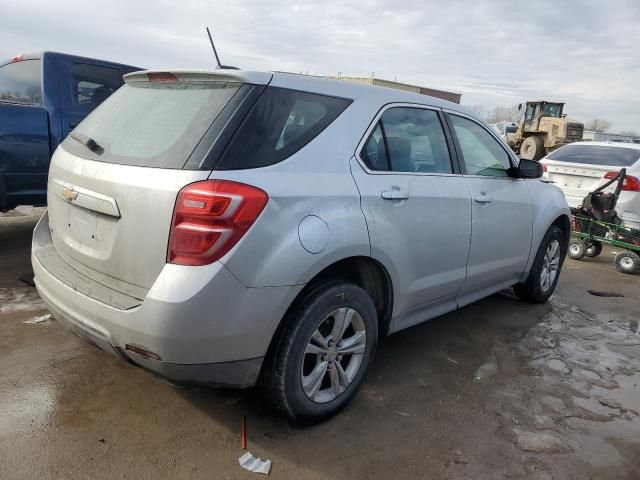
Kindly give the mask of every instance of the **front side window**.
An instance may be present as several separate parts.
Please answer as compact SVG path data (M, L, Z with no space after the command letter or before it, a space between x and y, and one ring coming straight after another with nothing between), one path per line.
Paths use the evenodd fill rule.
M449 119L453 128L454 134L457 140L460 155L466 168L466 174L470 175L493 176L505 177L508 176L507 171L511 166L509 156L496 139L477 123L466 118L455 115L449 115Z
M389 170L399 172L434 173L452 173L452 166L445 136L437 112L425 109L406 107L395 107L387 110L382 116L376 128L368 139L362 152L361 156L371 170Z
M117 69L107 67L84 64L74 64L72 67L72 97L73 103L90 112L118 89L123 83L122 77L120 73Z
M542 110L542 116L547 117L551 117L560 118L562 113L562 104L554 104L544 103Z
M216 170L244 169L263 167L275 164L289 157L308 144L336 119L352 101L346 99L275 87L267 87L236 132L216 166Z
M41 60L25 60L3 65L0 69L0 101L4 101L25 104L42 104L42 85Z

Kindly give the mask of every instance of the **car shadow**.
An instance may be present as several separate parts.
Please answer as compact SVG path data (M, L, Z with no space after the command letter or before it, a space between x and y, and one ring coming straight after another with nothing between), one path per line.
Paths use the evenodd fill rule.
M344 445L357 445L357 452L371 452L371 460L382 461L388 466L398 462L405 464L407 455L422 452L428 443L431 454L450 455L452 441L443 441L442 432L451 432L451 439L456 438L464 423L476 415L476 407L486 391L487 385L473 381L473 373L490 357L496 345L509 344L522 337L551 309L549 305L530 305L504 294L498 294L469 306L390 336L380 342L376 357L360 391L352 403L334 418L315 426L302 426L290 423L267 406L257 389L237 390L194 388L182 389L182 396L216 423L224 426L240 447L241 417L247 418L248 448L253 454L272 459L275 468L303 467L341 478L348 476L379 476L374 463L356 458L344 451ZM518 366L503 365L507 371Z

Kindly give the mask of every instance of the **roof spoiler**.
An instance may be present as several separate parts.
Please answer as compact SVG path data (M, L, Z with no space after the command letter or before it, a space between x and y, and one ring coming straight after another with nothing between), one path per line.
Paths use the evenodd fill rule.
M273 76L271 73L246 71L230 69L219 69L215 71L205 70L184 70L152 71L148 70L129 73L123 76L125 83L129 84L136 83L145 83L151 81L155 77L171 77L176 79L172 81L185 81L208 82L220 81L246 83L260 85L267 85L271 80Z

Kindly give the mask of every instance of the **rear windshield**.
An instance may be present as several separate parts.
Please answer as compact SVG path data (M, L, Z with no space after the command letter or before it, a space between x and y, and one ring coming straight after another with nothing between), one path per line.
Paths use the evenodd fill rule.
M636 149L619 147L612 147L592 145L567 145L549 154L548 159L557 161L595 165L629 167L635 163L640 157L640 149Z
M40 104L42 101L42 85L41 60L26 60L3 65L0 69L0 101L6 101L15 103L30 104Z
M149 167L178 169L183 167L200 140L235 95L242 95L243 84L235 82L181 82L172 83L167 82L151 83L145 82L126 84L110 97L73 130L72 134L63 142L63 148L78 156L108 163ZM100 147L92 151L72 136L93 140Z

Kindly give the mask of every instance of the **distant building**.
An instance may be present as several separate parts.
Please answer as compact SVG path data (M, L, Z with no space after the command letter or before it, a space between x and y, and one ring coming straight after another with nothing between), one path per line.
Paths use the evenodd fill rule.
M380 86L418 93L439 98L456 103L460 104L462 94L436 89L398 82L370 77L352 77L340 75L336 77L328 77L330 78L355 83Z
M619 134L607 132L603 132L591 130L584 130L582 141L604 141L630 143L640 143L640 136Z

